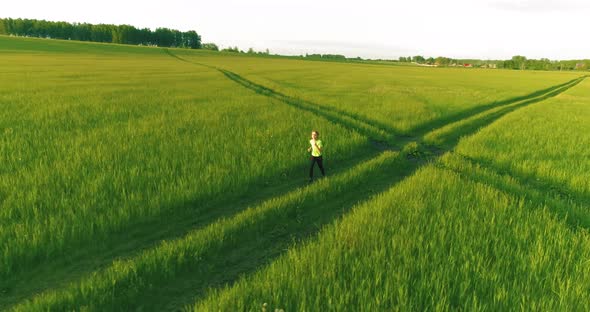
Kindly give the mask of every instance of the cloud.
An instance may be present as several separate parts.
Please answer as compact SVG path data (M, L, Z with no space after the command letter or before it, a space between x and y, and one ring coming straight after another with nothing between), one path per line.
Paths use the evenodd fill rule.
M373 58L396 58L400 55L414 55L418 52L414 49L409 49L404 47L386 43L338 41L330 40L272 40L274 48L280 50L294 54L316 53L327 54L331 53L336 54L343 54L348 57L355 57L357 56Z
M552 12L556 12L573 11L590 8L588 4L584 2L575 0L524 0L516 1L502 0L500 1L495 1L490 3L490 7L501 10L523 13Z

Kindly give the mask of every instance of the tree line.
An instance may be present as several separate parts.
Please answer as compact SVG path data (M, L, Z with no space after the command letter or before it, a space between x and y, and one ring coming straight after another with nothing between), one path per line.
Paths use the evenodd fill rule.
M158 28L154 31L148 28L139 28L129 25L100 24L57 22L32 19L24 19L0 18L0 34L19 36L60 39L111 43L171 47L176 47L196 49L201 48L201 37L193 30L182 32L178 30L166 28Z
M524 56L517 55L508 60L487 60L465 59L455 59L444 57L439 57L435 58L431 57L427 58L418 55L418 56L399 57L398 62L411 62L419 64L438 66L463 66L467 65L475 67L499 68L519 70L586 70L590 69L590 60L586 59L582 60L550 60L546 58L536 59L528 59Z
M517 55L512 57L512 59L503 61L502 68L517 69L523 70L527 69L532 70L586 70L590 69L590 60L586 59L584 60L568 60L552 61L546 58L536 59L528 59L524 56Z
M306 53L305 58L314 59L333 60L344 60L348 59L343 55L335 54L307 54Z
M256 55L270 55L270 51L267 49L264 51L255 51L251 46L246 52L242 50L240 50L236 45L235 47L229 46L229 47L222 49L221 52L239 53L243 54ZM211 49L209 50L219 51L219 49L215 44L211 43L208 44L203 44L206 45L211 45L214 47L208 49Z
M153 31L147 27L140 29L130 25L99 24L58 22L32 19L24 19L0 18L0 35L8 35L47 38L111 43L199 49L219 51L219 47L213 43L201 43L201 38L196 31L192 30L184 32L178 30L166 28L157 28ZM427 65L438 66L463 66L467 64L474 67L499 68L522 70L590 70L590 60L569 60L553 61L546 58L536 59L528 59L523 56L517 55L508 60L476 60L454 59L440 56L436 58L417 55L418 56L399 57L398 62L410 62ZM359 57L350 59L338 54L306 54L304 58L328 60L357 60L364 61ZM251 48L246 52L240 50L236 47L229 47L220 51L264 55L270 55L269 51L257 52Z

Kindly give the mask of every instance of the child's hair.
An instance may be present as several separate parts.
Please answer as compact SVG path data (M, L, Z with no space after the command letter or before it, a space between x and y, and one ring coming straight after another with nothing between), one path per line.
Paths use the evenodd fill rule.
M314 131L319 138L320 134L318 131L314 130L313 129L312 133L313 135Z

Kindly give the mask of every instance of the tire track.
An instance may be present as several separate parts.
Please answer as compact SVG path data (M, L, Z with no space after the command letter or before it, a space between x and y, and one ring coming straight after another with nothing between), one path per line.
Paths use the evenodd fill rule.
M558 95L563 92L575 86L585 79L586 76L584 76L545 90L549 90L540 94L535 91L534 96L525 97L524 99L499 106L496 106L479 113L443 126L424 134L423 140L426 144L440 146L453 145L455 140L459 139L462 133L467 133L474 132L506 114L516 110Z
M368 137L374 141L381 142L385 145L392 135L392 130L386 128L371 121L364 120L352 114L333 108L292 97L276 91L269 88L246 79L236 73L223 69L217 69L229 79L259 94L272 98L299 109L304 110L325 118L334 123L339 124L347 128L352 129Z
M164 49L165 53L181 61L217 70L229 79L259 94L281 101L286 104L315 114L335 123L364 135L369 138L373 146L378 150L391 150L398 151L407 143L414 141L424 143L424 138L432 133L458 123L468 132L487 124L487 119L495 120L494 116L501 116L516 109L557 95L574 86L587 77L587 75L576 78L560 84L532 92L528 94L511 98L472 108L447 117L440 118L416 127L408 132L410 134L403 134L388 125L367 118L363 118L355 114L329 106L316 103L287 95L247 79L234 72L222 68L185 59L173 53L168 49ZM431 144L423 144L434 152L441 148ZM473 121L470 127L466 127L465 121ZM507 107L506 111L501 112L497 110L502 107ZM485 117L489 113L496 114ZM452 140L452 134L450 137L446 141ZM456 134L457 131L450 132Z
M583 77L578 77L566 82L540 90L534 91L528 94L494 102L487 104L474 107L449 116L440 118L415 127L407 132L415 134L413 136L422 136L434 130L456 122L461 120L468 119L472 117L486 112L492 109L531 99L550 92L565 86Z
M322 117L334 123L359 133L369 138L374 146L379 150L389 149L396 150L400 148L389 144L393 134L398 136L399 132L385 124L362 118L355 114L339 109L311 102L283 94L265 86L258 84L243 77L234 72L222 68L188 60L173 53L168 49L163 49L166 54L183 62L213 69L218 71L227 78L244 87L257 93L282 102L295 108L307 111Z

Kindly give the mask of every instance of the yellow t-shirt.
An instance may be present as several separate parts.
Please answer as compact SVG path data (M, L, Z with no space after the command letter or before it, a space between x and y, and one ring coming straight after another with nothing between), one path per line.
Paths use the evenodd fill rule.
M322 154L320 150L314 146L313 141L315 140L311 139L310 142L312 149L311 155L315 157L319 157L323 155ZM323 148L323 145L321 140L316 140L316 143L319 148Z

